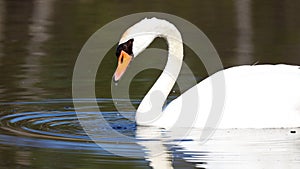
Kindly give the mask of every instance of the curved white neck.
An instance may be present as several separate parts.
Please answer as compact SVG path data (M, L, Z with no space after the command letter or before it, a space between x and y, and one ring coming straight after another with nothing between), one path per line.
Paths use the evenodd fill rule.
M154 26L155 27L151 30L155 32L156 37L161 37L167 40L168 46L168 57L167 62L165 68L160 76L156 82L148 92L142 101L137 110L136 119L137 124L142 125L150 125L154 123L159 117L166 99L175 83L181 69L182 62L183 58L183 47L181 35L175 26L168 22L164 21L164 22Z

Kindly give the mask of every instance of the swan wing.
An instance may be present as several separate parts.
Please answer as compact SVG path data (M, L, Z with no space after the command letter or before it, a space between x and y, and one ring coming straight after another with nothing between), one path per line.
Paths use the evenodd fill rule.
M277 128L300 127L300 71L299 66L283 65L261 65L249 66L247 65L234 67L218 72L207 78L195 86L185 92L180 96L171 102L165 109L162 115L155 125L160 126L169 127L174 126L179 127L184 126L202 128L209 124L208 118L219 128ZM221 89L215 89L215 86L219 86L225 92L215 92ZM195 92L199 96L195 102ZM212 84L214 83L222 83L220 84Z

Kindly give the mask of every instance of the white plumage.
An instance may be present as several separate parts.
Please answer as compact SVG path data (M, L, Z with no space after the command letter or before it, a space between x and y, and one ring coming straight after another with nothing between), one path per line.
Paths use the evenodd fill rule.
M180 70L183 58L183 50L182 39L180 33L173 24L161 19L152 18L142 20L131 27L124 33L120 41L122 43L130 39L134 39L132 51L135 58L140 53L157 37L161 37L167 40L169 49L168 61L164 70L161 75L142 101L137 111L136 118L137 124L155 126L167 128L175 127L191 127L202 128L206 126L206 123L212 109L216 106L221 106L220 112L214 112L223 116L218 121L218 128L277 128L300 127L300 71L299 66L285 65L266 65L240 66L234 67L218 72L204 80L184 93L172 102L163 110L155 117L151 117L152 106L158 106L160 111L177 78ZM216 86L221 85L220 89L224 89L225 102L221 103L219 101L215 104L214 100L218 98L218 91L212 85L212 81ZM153 98L158 90L160 93L159 103L152 104ZM200 96L196 98L197 104L193 104L195 92ZM193 116L191 119L187 118L182 121L181 117L188 117ZM192 113L197 109L197 114ZM220 97L224 97L221 92ZM183 103L187 105L182 107ZM191 121L183 121L187 119Z

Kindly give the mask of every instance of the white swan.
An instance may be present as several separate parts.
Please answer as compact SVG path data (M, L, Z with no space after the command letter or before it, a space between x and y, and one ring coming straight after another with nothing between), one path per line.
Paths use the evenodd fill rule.
M300 127L300 71L299 66L285 65L259 65L251 66L247 65L234 67L220 71L209 77L190 89L174 100L163 110L163 105L177 78L181 68L183 57L183 48L181 34L175 26L166 20L152 18L150 19L144 19L129 28L122 36L116 53L118 57L118 66L113 77L115 81L119 81L133 57L137 57L156 37L163 37L168 43L168 60L164 70L156 82L148 92L139 106L136 115L136 123L139 125L148 125L169 128L175 125L201 128L205 127L213 104L213 88L211 82L214 79L225 78L225 82L224 86L225 92L225 101L224 103L222 116L218 124L218 128L281 128ZM197 104L192 104L187 107L182 107L182 101L189 103L194 92L199 92L199 98L197 98ZM191 116L195 116L189 119L193 121L178 122L179 118ZM193 111L197 109L197 115L188 113ZM181 113L184 113L183 117Z

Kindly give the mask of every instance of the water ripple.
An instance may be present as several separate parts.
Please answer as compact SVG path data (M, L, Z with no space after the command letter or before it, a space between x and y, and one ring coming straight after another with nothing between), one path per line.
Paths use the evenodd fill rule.
M75 112L73 107L69 106L73 101L80 102L90 102L92 99L79 99L75 100L71 99L56 99L52 100L48 100L32 102L19 102L1 103L0 112L0 144L14 144L18 146L24 146L27 142L28 146L37 146L35 147L45 146L42 148L51 148L56 147L70 149L77 149L80 147L99 148L88 136L82 128L79 122L78 118L88 118L92 115L95 115L101 112ZM134 123L119 115L116 116L116 112L112 111L103 111L102 115L112 128L117 131L126 135L134 136L135 129L135 125ZM98 104L101 104L102 107L113 107L113 103L111 99L97 99ZM116 138L106 138L99 133L101 138L105 144L109 144L114 145ZM21 111L24 110L35 110L37 105L40 105L38 109L43 109L38 111ZM105 126L99 124L97 127L102 130L106 130ZM14 142L9 140L19 140ZM118 100L118 102L122 102L122 100ZM77 145L75 146L69 146L71 145Z

